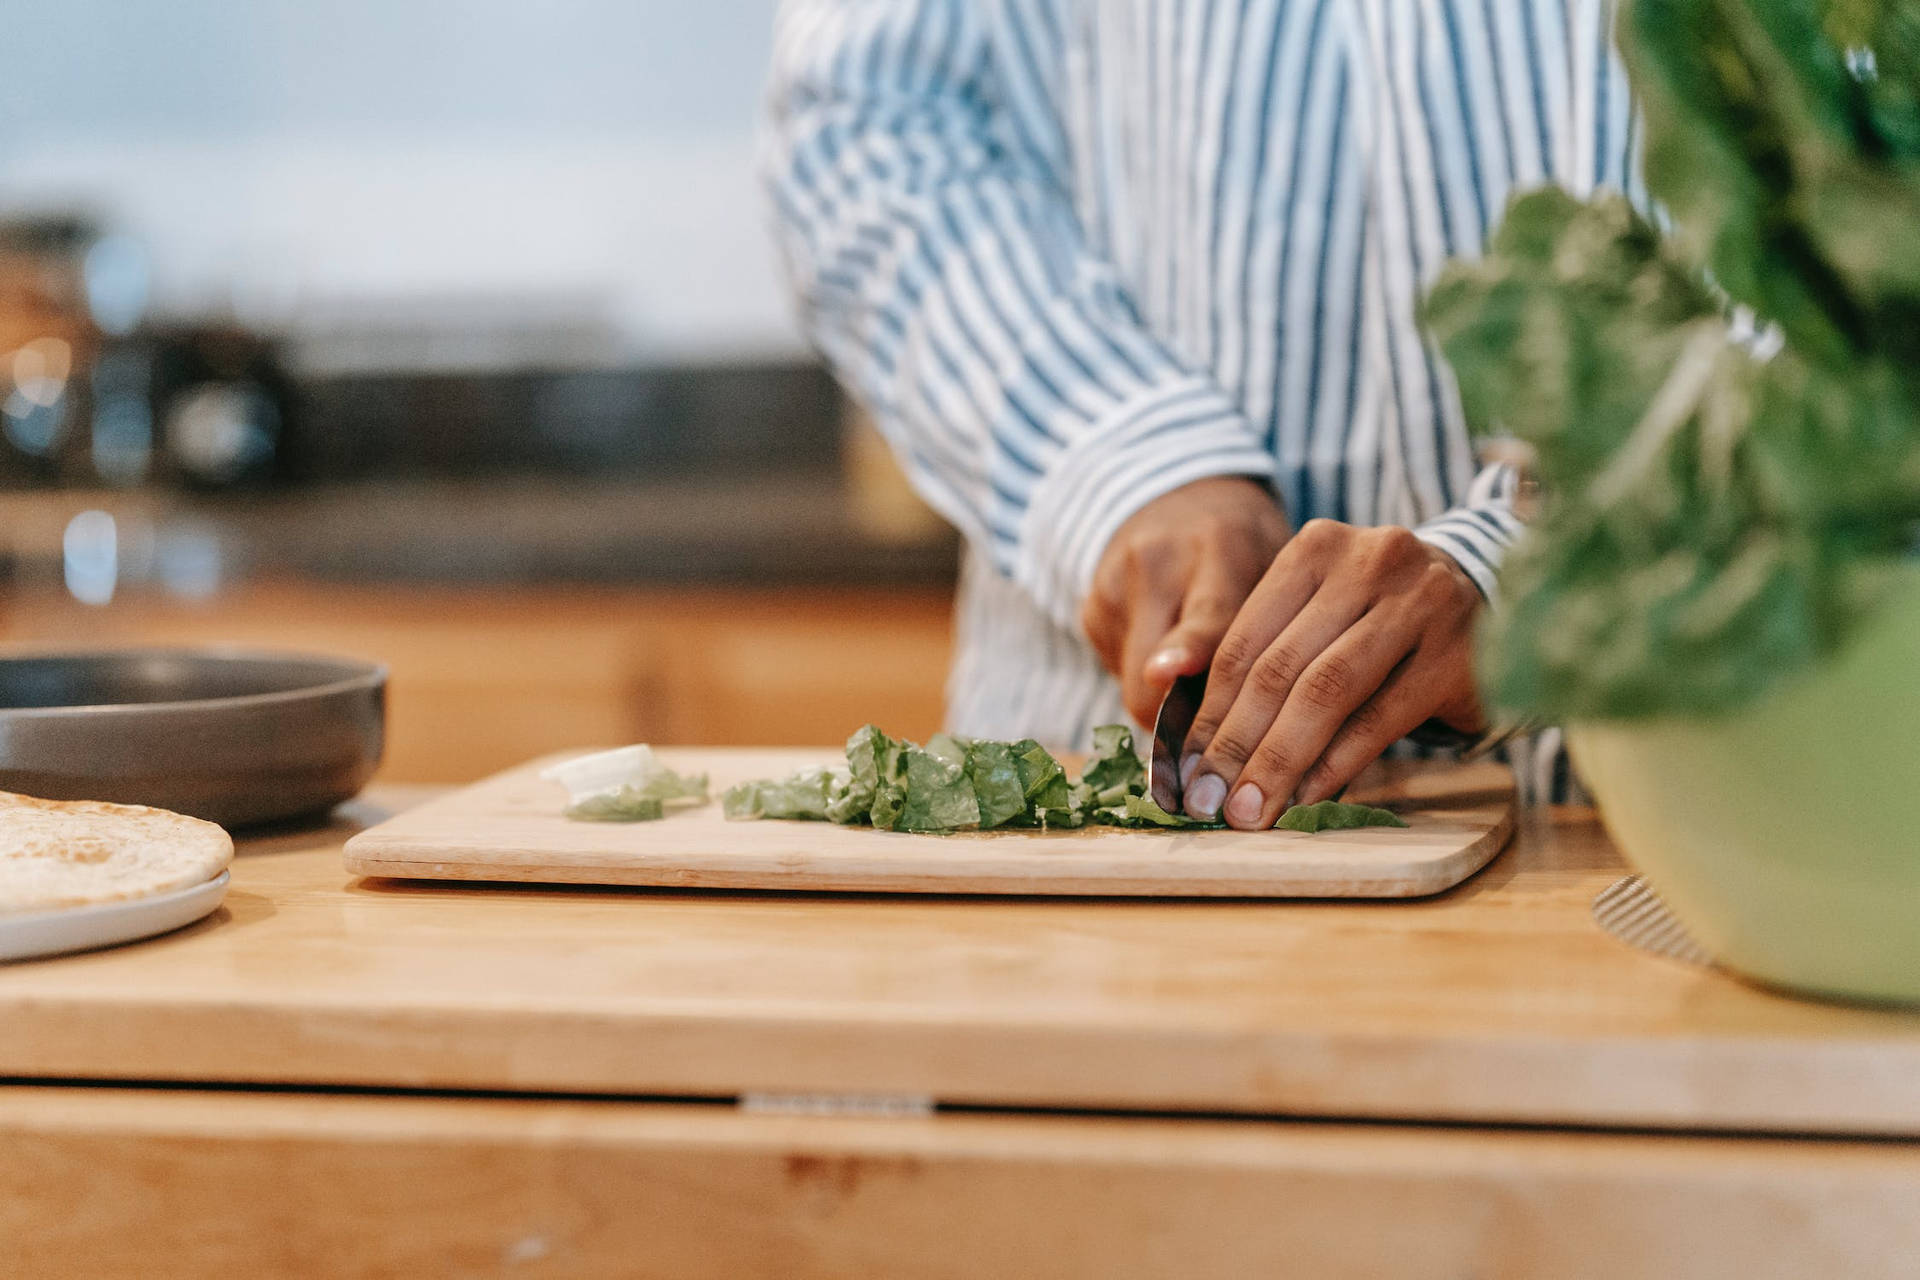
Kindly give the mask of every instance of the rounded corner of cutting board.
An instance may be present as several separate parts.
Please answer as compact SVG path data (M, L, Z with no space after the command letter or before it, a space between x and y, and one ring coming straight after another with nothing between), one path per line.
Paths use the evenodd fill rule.
M390 869L379 854L378 839L370 841L366 838L376 832L377 828L350 837L342 848L342 862L345 870L355 875L370 876L389 874Z

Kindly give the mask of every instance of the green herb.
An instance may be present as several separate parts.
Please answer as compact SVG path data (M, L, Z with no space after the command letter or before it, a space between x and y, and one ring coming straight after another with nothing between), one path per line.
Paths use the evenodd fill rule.
M758 818L828 820L836 776L826 769L813 769L797 773L783 780L750 782L727 789L722 796L722 811L726 818Z
M614 790L598 793L569 804L563 811L565 817L576 820L623 822L657 820L664 817L666 807L660 797L640 794L635 787L622 787Z
M894 829L915 832L946 832L977 828L982 825L980 805L964 764L965 748L959 750L960 762L956 763L947 756L909 746L903 747L906 769L903 800Z
M809 769L783 780L750 782L729 789L722 802L729 819L788 818L871 825L879 829L931 833L1014 827L1075 829L1090 824L1141 828L1220 829L1224 824L1165 812L1145 792L1145 771L1128 727L1115 725L1095 730L1095 750L1080 781L1073 782L1059 762L1036 741L1004 742L937 735L923 747L889 737L870 724L849 737L845 772Z
M570 759L543 770L541 776L566 787L570 799L563 812L567 818L590 821L645 821L663 818L668 806L704 804L708 799L708 781L705 775L682 776L659 762L649 746L642 744Z
M967 748L965 769L976 799L979 825L986 828L1001 826L1028 813L1029 803L1012 743L976 741Z
M1147 794L1132 794L1126 798L1121 824L1132 826L1151 826L1175 829L1223 829L1226 824L1219 820L1196 820L1181 814L1174 814L1164 810Z
M1512 433L1530 446L1544 495L1541 511L1502 569L1501 602L1482 635L1482 681L1504 710L1563 720L1716 712L1742 705L1836 651L1912 555L1920 525L1920 237L1920 4L1863 0L1630 0L1617 29L1646 122L1646 182L1673 225L1665 236L1616 195L1583 203L1555 190L1519 197L1481 263L1452 266L1430 293L1425 316L1455 371L1475 431ZM1769 354L1731 336L1734 306L1759 316L1785 344Z
M1310 833L1331 830L1345 830L1369 827L1408 827L1407 823L1391 811L1371 806L1328 800L1309 805L1295 805L1286 810L1275 825L1281 829Z

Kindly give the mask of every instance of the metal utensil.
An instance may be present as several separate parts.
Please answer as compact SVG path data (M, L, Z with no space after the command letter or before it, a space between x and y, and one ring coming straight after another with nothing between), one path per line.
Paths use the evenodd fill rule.
M359 792L378 763L383 745L385 669L375 664L337 659L217 650L139 649L0 658L0 789L52 799L92 799L154 805L233 826L321 813Z
M1188 734L1202 702L1207 682L1206 672L1176 678L1154 718L1152 745L1147 770L1148 790L1157 805L1169 813L1179 813L1182 801L1182 782L1180 776L1180 756Z

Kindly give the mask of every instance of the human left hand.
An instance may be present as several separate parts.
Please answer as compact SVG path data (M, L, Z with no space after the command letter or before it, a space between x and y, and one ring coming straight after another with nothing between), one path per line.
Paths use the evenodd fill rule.
M1182 754L1183 801L1190 816L1220 816L1240 830L1270 828L1290 799L1304 804L1333 797L1392 743L1430 719L1473 734L1486 728L1472 673L1472 628L1483 597L1454 559L1399 526L1359 527L1319 519L1305 524L1285 546L1232 622L1213 659L1206 693Z

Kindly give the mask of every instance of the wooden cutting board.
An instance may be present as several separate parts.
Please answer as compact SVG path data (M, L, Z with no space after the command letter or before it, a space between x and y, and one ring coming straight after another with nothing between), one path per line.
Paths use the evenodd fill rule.
M1428 767L1388 774L1382 766L1348 797L1396 807L1410 827L1331 832L1139 831L1109 828L919 835L787 821L725 821L717 802L651 822L614 824L563 819L564 791L537 775L550 756L431 801L353 837L345 846L345 866L356 874L381 877L746 889L952 893L1293 897L1407 897L1437 893L1460 882L1491 860L1511 834L1514 808L1510 774L1497 765ZM709 774L715 793L741 780L778 776L837 759L832 749L663 749L661 759L676 771Z

